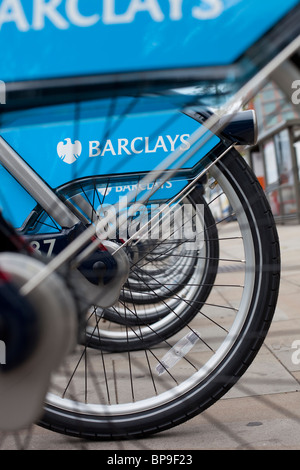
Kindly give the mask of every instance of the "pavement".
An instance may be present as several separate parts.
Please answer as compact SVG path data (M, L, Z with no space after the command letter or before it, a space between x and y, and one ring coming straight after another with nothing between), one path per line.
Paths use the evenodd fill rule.
M128 441L95 442L78 439L54 433L35 426L30 433L24 432L14 435L9 435L0 441L0 450L12 450L23 447L30 450L93 450L106 451L105 455L116 455L122 451L129 451L133 454L144 451L155 452L179 451L183 452L206 450L293 450L300 449L300 225L278 225L282 256L282 276L280 292L277 308L272 326L263 346L254 362L238 384L222 399L202 414L175 428L144 439Z

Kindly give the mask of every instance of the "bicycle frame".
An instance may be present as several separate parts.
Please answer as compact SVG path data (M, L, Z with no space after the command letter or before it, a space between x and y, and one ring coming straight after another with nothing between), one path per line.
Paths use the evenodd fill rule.
M79 221L75 216L67 207L44 182L20 157L1 137L0 140L0 160L2 164L33 198L63 227L71 227Z

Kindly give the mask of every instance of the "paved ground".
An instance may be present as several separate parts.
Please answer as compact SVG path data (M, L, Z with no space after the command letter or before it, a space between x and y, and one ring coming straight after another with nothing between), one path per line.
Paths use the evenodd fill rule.
M4 450L14 449L23 444L31 450L98 450L119 451L123 450L134 451L146 450L177 451L193 450L256 449L300 449L300 226L279 226L282 254L282 278L280 295L277 309L273 324L264 345L255 361L236 387L223 399L201 415L174 429L149 438L136 441L108 442L91 442L70 438L35 427L28 443L26 434L21 434L17 437L8 435L0 444L0 448Z

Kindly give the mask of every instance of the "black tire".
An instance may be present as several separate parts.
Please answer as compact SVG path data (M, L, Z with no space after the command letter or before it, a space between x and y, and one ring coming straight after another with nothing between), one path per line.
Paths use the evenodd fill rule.
M211 318L200 311L188 326L189 334L193 329L193 322L197 322L200 340L181 360L160 377L155 376L156 393L150 387L157 359L161 367L163 352L157 347L153 350L112 354L105 354L101 351L86 349L81 355L89 366L91 388L96 381L94 395L84 397L91 405L84 404L82 369L78 376L78 396L73 394L77 383L74 374L65 380L73 383L72 393L66 401L67 385L63 393L64 398L54 395L48 395L41 425L51 430L79 437L105 439L120 439L141 437L173 427L202 412L224 395L238 380L253 361L263 342L274 314L279 289L280 271L280 259L279 244L276 229L269 205L257 180L245 162L236 151L231 151L211 172L215 180L224 191L234 211L237 223L225 225L225 218L218 221L218 225L224 224L225 236L228 230L239 230L242 237L219 236L226 248L232 247L234 252L244 248L245 260L239 259L238 267L244 269L244 285L234 285L230 281L227 287L219 281L228 272L228 279L234 278L234 270L230 271L227 264L230 258L223 261L220 253L219 275L207 301L215 295L220 297L231 296L225 311L224 305L206 304L212 311ZM107 370L96 371L91 362L98 352L97 362L111 360L113 366L107 375L106 387L113 382L119 382L119 387L113 389L108 401L104 387L99 387ZM207 337L211 338L212 346L210 351L204 341ZM133 399L132 387L136 379L138 383L134 390L135 394ZM238 289L240 300L234 299L234 294ZM167 341L162 347L169 348L173 345ZM78 371L79 360L74 360ZM217 327L216 317L222 323ZM149 370L142 363L148 362ZM179 344L175 337L173 344ZM57 383L62 383L59 375ZM238 271L237 279L242 277ZM210 337L211 332L218 334Z

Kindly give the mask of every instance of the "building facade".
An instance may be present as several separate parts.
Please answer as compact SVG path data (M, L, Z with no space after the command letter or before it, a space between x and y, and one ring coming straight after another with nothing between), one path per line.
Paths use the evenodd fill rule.
M258 126L258 140L257 145L251 148L248 155L249 162L261 184L269 200L274 216L278 223L286 223L291 220L300 223L300 113L297 109L300 105L294 107L273 83L269 83L257 96L250 105L256 110Z

